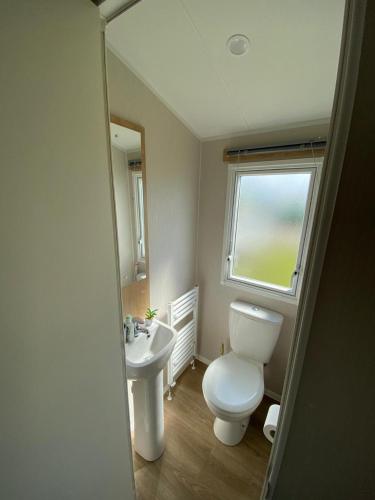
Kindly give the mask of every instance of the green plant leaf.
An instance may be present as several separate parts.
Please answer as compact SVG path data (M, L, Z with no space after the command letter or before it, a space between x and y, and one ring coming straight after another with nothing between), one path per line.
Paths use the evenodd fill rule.
M154 318L157 314L158 309L153 309L149 308L146 310L145 317L145 318L150 320Z

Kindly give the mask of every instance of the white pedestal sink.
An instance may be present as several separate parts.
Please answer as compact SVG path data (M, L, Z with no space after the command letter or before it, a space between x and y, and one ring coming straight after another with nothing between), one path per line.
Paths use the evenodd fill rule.
M131 342L125 345L127 379L133 380L132 389L134 405L134 450L148 461L153 461L160 457L164 450L164 425L163 402L163 370L171 354L176 341L177 334L175 330L160 321L154 320L152 324L148 329L149 336L142 332Z

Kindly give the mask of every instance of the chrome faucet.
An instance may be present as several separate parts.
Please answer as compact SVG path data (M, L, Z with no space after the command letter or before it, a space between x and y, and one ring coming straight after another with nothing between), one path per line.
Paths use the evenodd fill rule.
M150 338L150 333L148 329L144 327L140 326L140 324L138 321L134 321L134 336L137 337L138 337L140 333L146 334L147 338Z

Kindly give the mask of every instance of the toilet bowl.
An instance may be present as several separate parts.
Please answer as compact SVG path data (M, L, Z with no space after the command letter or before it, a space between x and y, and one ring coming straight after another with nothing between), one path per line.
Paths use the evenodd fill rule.
M247 429L250 417L262 400L264 392L263 373L263 365L238 357L233 351L213 361L207 369L202 384L204 398L209 408L216 418L214 424L214 432L217 438L226 445L234 446L240 442Z
M246 431L251 415L259 405L264 395L264 386L263 367L270 359L279 335L283 319L281 314L247 303L236 301L230 304L229 325L229 334L232 351L212 362L206 370L202 384L203 395L210 410L215 415L214 428L214 434L224 444L234 446L241 441Z

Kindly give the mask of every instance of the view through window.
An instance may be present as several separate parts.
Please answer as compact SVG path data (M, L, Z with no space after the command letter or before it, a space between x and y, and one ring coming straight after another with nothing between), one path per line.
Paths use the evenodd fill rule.
M234 172L233 188L230 194L232 202L229 224L230 224L227 261L226 279L253 285L295 295L304 247L306 243L306 229L310 211L310 204L315 175L315 166L297 168L293 165L292 167L262 169L258 170L240 168Z
M143 190L143 184L142 173L138 173L133 174L134 197L135 205L136 228L137 236L137 256L138 260L143 260L145 257L145 247L144 224L144 213Z

